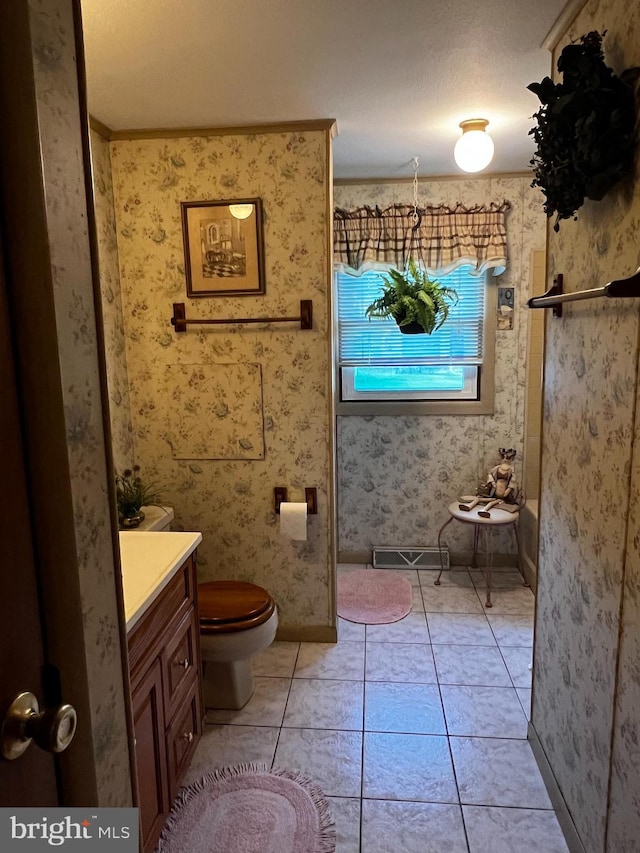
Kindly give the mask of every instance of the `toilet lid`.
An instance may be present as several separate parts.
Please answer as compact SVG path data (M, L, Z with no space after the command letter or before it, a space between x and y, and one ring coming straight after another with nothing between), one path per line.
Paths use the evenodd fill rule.
M198 584L198 607L200 624L204 627L211 627L242 623L259 624L269 618L275 607L274 601L266 590L252 583L237 581L212 581Z

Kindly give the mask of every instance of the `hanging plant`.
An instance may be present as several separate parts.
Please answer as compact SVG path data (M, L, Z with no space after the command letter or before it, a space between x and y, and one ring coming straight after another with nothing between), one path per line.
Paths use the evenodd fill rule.
M540 187L545 197L544 208L548 218L556 214L554 230L558 232L560 220L573 217L586 199L600 200L620 179L631 171L633 163L635 107L633 90L626 80L635 77L637 69L630 69L619 78L604 62L602 43L606 30L601 33L593 31L563 49L556 66L563 75L563 82L555 84L549 77L526 87L538 96L542 106L534 116L538 125L529 131L538 146L531 163L535 173L531 186Z
M389 278L382 277L382 295L367 308L365 313L368 318L377 317L393 317L398 325L400 332L407 334L422 333L430 334L437 330L447 319L451 305L458 303L458 295L454 289L443 285L438 281L430 279L426 273L418 267L414 259L409 259L407 267L403 272L392 268L389 272Z

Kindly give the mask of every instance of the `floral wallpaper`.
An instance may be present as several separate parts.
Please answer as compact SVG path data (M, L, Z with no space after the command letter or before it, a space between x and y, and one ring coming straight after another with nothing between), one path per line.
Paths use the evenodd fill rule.
M95 130L90 133L93 190L96 220L100 275L101 300L110 413L112 452L116 471L121 472L133 466L133 443L128 380L119 276L115 219L109 145Z
M635 424L629 502L629 515L627 529L622 619L619 647L619 673L615 703L615 720L608 829L607 853L627 853L636 849L640 835L640 578L640 441L640 421L636 415ZM635 412L640 412L640 384L636 384Z
M162 484L164 499L175 508L176 528L201 531L204 539L199 549L200 579L226 578L252 581L269 589L278 603L281 627L331 626L333 594L330 489L332 446L328 322L329 130L299 132L120 141L110 143L116 224L135 456L144 474ZM264 210L266 293L262 296L186 298L180 201L261 197ZM297 316L300 299L313 299L313 330L303 331L295 324L192 327L177 335L170 324L173 302L185 302L187 317L216 318ZM318 489L318 514L309 518L307 542L295 542L280 536L273 496L274 486L287 486L290 500L303 500L306 485ZM195 366L207 379L205 395L194 404L204 420L190 438L208 445L192 459L176 458L176 436L183 428L174 411L193 404L189 381ZM220 389L222 371L243 371L241 383L228 376L235 388ZM193 412L183 432L190 433L199 415ZM235 453L227 453L230 435ZM223 459L207 458L212 450ZM218 392L210 380L217 375Z
M91 761L95 768L99 806L127 806L131 804L130 773L122 665L111 530L96 329L88 234L75 53L73 3L69 0L29 0L40 141L53 278L61 380L68 438L68 461L74 513L78 571L83 614L86 669L91 710L91 720L79 720L94 756L83 755L83 762Z
M163 383L175 389L168 415L168 429L165 439L171 444L173 459L264 459L262 383L261 364L231 364L167 365Z
M507 216L508 268L502 276L491 278L489 286L514 286L516 291L514 329L496 331L495 410L493 416L338 416L338 477L339 551L342 556L370 550L374 546L435 546L438 531L448 516L446 506L461 493L473 492L490 467L497 463L499 446L511 446L517 448L516 468L522 480L528 310L524 306L529 294L531 251L545 247L545 222L539 191L530 189L530 178L487 178L420 182L418 204L485 204L506 199L512 204ZM412 201L412 184L387 182L336 186L335 205L349 209L368 204L382 207ZM445 533L451 552L472 552L472 530L465 525L452 524ZM508 531L497 531L495 547L497 553L515 553L515 542Z
M566 305L562 320L546 317L546 339L540 521L540 553L536 623L532 721L587 853L630 853L637 850L640 833L640 715L640 644L638 499L640 486L637 437L638 357L639 310L636 301L598 300ZM615 188L601 202L586 202L575 221L563 221L557 234L549 229L549 276L562 271L566 290L590 288L633 273L638 265L637 235L640 228L640 188L637 175ZM617 70L640 65L640 8L623 0L590 0L572 24L554 55L571 40L594 29L606 28L605 57Z

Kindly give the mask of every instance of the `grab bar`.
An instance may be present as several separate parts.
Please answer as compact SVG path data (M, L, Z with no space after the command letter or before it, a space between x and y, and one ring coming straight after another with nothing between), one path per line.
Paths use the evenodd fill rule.
M614 280L598 288L567 293L563 293L563 275L559 274L555 277L552 287L543 295L530 298L527 303L529 308L543 308L552 307L554 316L562 317L562 304L573 301L580 301L599 297L620 298L635 298L640 297L640 267L633 275L625 279Z

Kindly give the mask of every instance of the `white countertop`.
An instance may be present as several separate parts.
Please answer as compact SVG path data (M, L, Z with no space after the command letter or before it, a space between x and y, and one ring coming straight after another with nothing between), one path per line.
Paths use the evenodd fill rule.
M160 593L164 589L188 556L194 551L202 540L201 532L173 532L121 531L119 535L126 623L127 632L133 627Z

